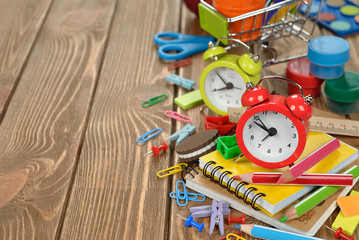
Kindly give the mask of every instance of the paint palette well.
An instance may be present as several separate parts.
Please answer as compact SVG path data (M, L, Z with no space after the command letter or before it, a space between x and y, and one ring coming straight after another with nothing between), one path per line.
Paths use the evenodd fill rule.
M311 17L318 13L318 18L317 20L318 24L328 29L338 36L345 36L359 31L359 6L352 2L348 0L324 0L322 7L319 13L318 12L321 2L321 0L314 0L311 7L309 15ZM301 10L303 12L307 11L304 6Z

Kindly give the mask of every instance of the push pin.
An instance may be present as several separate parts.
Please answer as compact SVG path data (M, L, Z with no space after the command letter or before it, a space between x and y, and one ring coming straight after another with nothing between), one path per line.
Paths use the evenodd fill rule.
M199 223L194 221L192 216L190 214L187 218L187 219L177 214L175 214L179 217L185 220L185 226L188 227L192 226L197 228L200 233L202 231L204 227L204 223L200 224Z
M326 227L334 232L334 237L337 239L352 240L354 240L354 237L353 236L351 237L347 235L344 233L343 232L341 227L339 227L336 231L333 229L327 226Z
M152 146L151 149L152 151L145 154L144 156L146 156L150 154L153 154L154 156L158 156L160 152L160 151L164 150L165 152L168 148L168 145L164 142L163 141L162 145L158 146L160 147L154 146Z
M228 224L235 223L245 224L245 221L248 220L258 220L253 218L247 218L246 220L246 215L244 214L243 213L241 217L230 217L232 216L228 215Z
M241 214L243 215L240 217L230 217L232 216L228 215L228 224L235 223L245 224L245 216L246 218L245 214Z

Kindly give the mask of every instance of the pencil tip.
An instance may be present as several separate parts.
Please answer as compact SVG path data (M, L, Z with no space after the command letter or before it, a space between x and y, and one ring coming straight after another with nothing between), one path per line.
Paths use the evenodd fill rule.
M234 176L233 175L233 179L237 180L241 180L241 177L238 175Z
M233 227L238 228L236 229L241 230L241 225L239 224L234 224Z
M280 220L281 223L282 221L282 223L287 221L288 218L284 215Z
M281 184L285 182L285 178L281 177L280 177L277 182L277 184Z

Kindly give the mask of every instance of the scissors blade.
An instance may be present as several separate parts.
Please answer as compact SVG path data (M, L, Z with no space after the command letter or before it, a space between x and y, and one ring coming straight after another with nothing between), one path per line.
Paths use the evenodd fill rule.
M214 37L210 36L201 36L185 34L174 32L164 32L160 33L154 35L154 41L157 45L161 46L167 44L187 43L204 43L208 44L209 41L214 41L215 39Z
M177 44L167 44L162 46L158 48L158 53L160 58L167 60L179 60L184 59L188 57L197 53L202 52L208 49L208 47L207 43L179 43Z

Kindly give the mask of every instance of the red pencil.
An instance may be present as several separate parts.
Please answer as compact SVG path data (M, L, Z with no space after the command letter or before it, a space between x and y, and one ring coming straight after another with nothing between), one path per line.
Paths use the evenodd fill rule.
M324 158L330 154L335 150L340 147L340 143L338 139L335 138L330 141L297 163L283 172L282 176L278 179L278 184L292 181L309 169Z
M349 174L321 174L318 173L314 174L303 174L291 182L286 182L282 185L305 185L326 186L349 186L353 184L353 175ZM279 185L277 182L280 177L281 177L282 173L262 172L253 172L239 175L233 177L234 179L244 181L249 183L258 184L262 184Z

